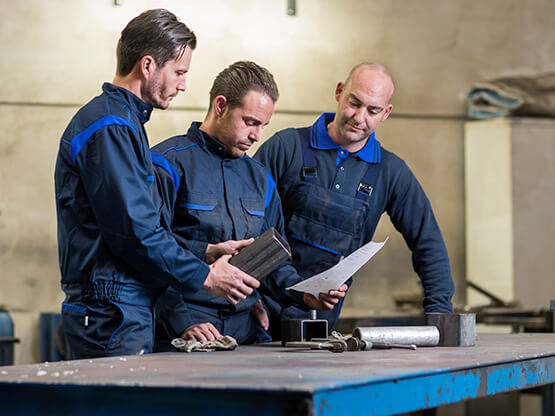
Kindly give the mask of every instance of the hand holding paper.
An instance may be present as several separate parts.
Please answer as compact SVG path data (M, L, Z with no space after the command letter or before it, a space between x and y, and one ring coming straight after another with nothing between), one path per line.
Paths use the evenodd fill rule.
M330 310L334 308L341 299L345 297L348 289L348 285L343 284L338 288L330 291L326 293L320 293L318 298L309 293L303 293L303 304L307 307L314 310Z
M309 293L318 298L319 293L327 293L331 290L336 290L367 262L384 246L388 238L382 242L378 243L372 241L361 247L332 267L320 273L294 285L288 288L301 292Z

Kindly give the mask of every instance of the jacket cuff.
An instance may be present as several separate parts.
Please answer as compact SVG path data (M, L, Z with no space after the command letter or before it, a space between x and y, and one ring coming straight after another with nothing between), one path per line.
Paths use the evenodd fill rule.
M300 292L293 290L288 290L288 297L293 306L305 311L308 311L309 309L304 303L303 298L304 300L304 292Z
M182 285L184 288L184 290L192 290L194 293L201 289L210 271L209 266L203 262L199 262L199 265L195 271L195 272L191 273L187 276L185 281L182 281Z
M179 311L181 312L174 313L170 316L166 318L166 327L171 333L172 338L179 337L186 329L192 325L192 323L187 312L183 312Z
M186 244L190 251L196 256L200 259L204 261L206 256L206 252L208 244L209 243L201 241L193 240L187 240Z

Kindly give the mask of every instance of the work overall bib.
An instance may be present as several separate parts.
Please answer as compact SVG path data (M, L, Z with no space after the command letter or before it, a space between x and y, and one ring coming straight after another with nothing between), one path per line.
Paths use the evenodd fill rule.
M328 189L319 182L314 150L310 146L311 135L316 134L316 125L309 127L298 129L303 153L303 167L300 173L301 180L291 185L282 199L285 221L285 232L292 249L294 267L303 278L308 278L333 266L361 246L362 232L369 213L369 201L382 163L370 164L358 186L355 197ZM339 303L330 311L317 311L317 317L328 321L330 331L336 324L344 299L340 299ZM281 312L280 319L299 318L307 318L310 314L295 307L286 307ZM350 285L352 280L350 278L346 284Z

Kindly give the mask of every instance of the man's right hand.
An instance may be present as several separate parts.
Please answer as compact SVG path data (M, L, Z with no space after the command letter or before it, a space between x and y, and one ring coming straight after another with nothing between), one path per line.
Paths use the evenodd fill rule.
M232 255L223 255L216 261L210 265L210 271L202 287L212 295L222 297L227 300L230 304L234 305L245 298L253 292L253 288L258 288L260 284L258 280L249 275L229 263L228 262Z
M199 341L213 341L222 337L218 330L214 327L212 323L208 322L205 323L193 325L189 327L181 334L181 338L190 340Z

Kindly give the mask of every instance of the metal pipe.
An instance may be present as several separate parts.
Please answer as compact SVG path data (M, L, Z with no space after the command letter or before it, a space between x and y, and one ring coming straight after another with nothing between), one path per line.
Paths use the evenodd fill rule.
M413 344L417 346L438 346L440 335L438 328L434 326L408 326L404 327L356 327L352 335L360 340L370 343L387 344L398 344L409 345Z

